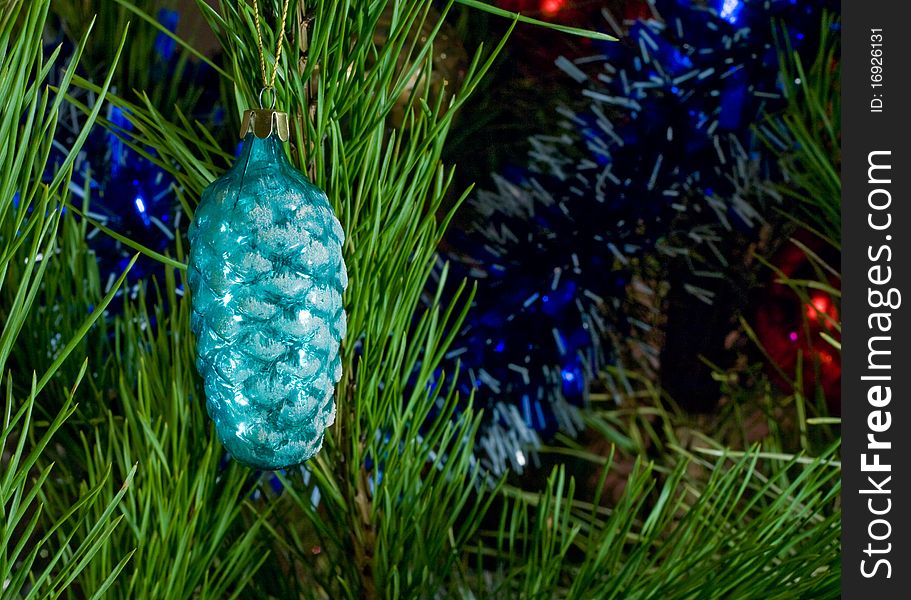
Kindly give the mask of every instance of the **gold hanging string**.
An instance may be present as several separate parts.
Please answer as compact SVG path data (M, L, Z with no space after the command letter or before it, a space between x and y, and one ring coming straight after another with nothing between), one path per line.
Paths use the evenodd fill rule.
M272 90L274 95L274 86L283 48L287 17L289 8L290 0L284 0L279 33L275 55L275 62L272 70L271 77L267 77L267 73L265 57L263 37L260 22L260 13L258 5L258 0L253 0L254 14L254 19L256 28L260 63L262 80L264 85L263 90Z

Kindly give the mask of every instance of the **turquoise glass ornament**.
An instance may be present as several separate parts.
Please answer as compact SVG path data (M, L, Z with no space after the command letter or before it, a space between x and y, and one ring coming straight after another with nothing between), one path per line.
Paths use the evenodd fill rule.
M191 328L197 339L197 367L204 380L207 409L222 443L235 460L258 469L277 469L304 462L320 451L325 429L335 420L334 389L341 376L340 342L347 327L341 298L348 281L342 255L343 231L324 193L288 162L283 142L287 140L287 115L270 110L255 110L245 113L242 150L233 167L205 190L189 230L190 251L188 277L192 303Z

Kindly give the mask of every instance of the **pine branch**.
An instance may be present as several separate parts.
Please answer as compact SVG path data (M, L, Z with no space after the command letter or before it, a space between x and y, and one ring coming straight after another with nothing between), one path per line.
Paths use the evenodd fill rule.
M427 1L372 2L314 0L306 2L307 36L290 36L279 70L279 104L295 117L292 160L326 190L347 232L349 337L343 348L345 375L337 390L338 418L317 458L264 484L240 465L221 465L222 452L205 417L188 328L189 301L179 293L184 247L179 235L167 253L166 280L156 288L140 286L114 323L113 343L100 334L92 339L112 355L93 397L95 412L83 429L66 485L48 493L48 503L60 507L90 485L101 486L87 519L100 518L117 493L103 476L109 464L119 475L139 460L136 483L123 496L123 524L77 577L83 589L109 589L119 597L244 597L252 593L277 597L434 597L442 595L650 598L835 597L838 576L837 471L829 464L833 450L812 463L763 461L754 453L710 463L697 456L681 456L669 465L638 465L618 503L607 509L599 496L581 498L564 470L556 469L542 493L528 492L489 479L472 456L480 412L461 408L452 373L440 374L438 368L471 300L467 293L448 306L426 292L437 245L454 213L441 209L453 178L440 156L459 109L477 87L500 47L477 53L459 90L445 98L420 85L432 71L432 45L440 29ZM189 216L203 188L225 169L231 157L200 124L191 124L183 111L167 112L148 93L136 99L113 96L110 102L126 109L134 130L117 132L136 150L174 175ZM232 119L256 100L257 57L252 13L248 4L224 1L217 10L198 4L225 49L226 101ZM392 7L388 34L377 43L375 31L386 6ZM603 430L631 448L637 443L606 421ZM67 243L84 252L76 221L68 221L73 232ZM389 115L404 104L404 124L391 129ZM117 1L145 22L152 18L134 3ZM135 561L122 567L123 555L136 549ZM74 80L88 90L99 89L85 78ZM706 469L707 477L694 476L689 467ZM266 48L277 35L269 30Z
M795 201L797 216L785 210L785 217L797 220L802 226L818 233L836 247L840 247L841 223L840 134L840 47L836 16L827 13L821 20L819 49L811 64L807 67L800 55L791 49L786 25L781 25L779 48L779 61L781 68L781 79L788 106L782 114L772 115L758 129L761 139L772 148L782 153L781 166L788 182L779 187L787 199Z
M437 216L453 175L439 163L443 145L456 113L491 63L493 54L476 56L459 91L447 107L427 89L421 94L404 94L413 81L429 77L431 49L440 24L425 38L420 26L429 18L430 4L414 1L400 3L393 13L391 31L382 46L372 41L384 4L314 2L307 10L311 17L305 54L301 35L291 41L282 58L278 104L294 115L310 115L306 92L315 88L318 102L312 119L297 119L305 128L296 132L297 162L326 190L347 230L346 261L353 281L348 293L349 343L342 349L348 377L337 391L339 417L319 459L309 466L321 492L321 511L306 510L309 496L297 496L314 529L342 547L325 550L354 562L333 567L347 582L310 572L336 593L388 595L393 590L408 595L436 589L448 578L458 554L452 538L464 545L483 514L483 503L471 507L465 490L479 487L480 474L470 455L478 419L470 410L455 418L456 396L451 388L445 395L427 394L444 351L444 332L465 315L463 310L441 309L438 299L414 325L436 248L452 213ZM181 126L169 123L147 100L138 105L117 97L113 101L129 110L134 148L155 147L159 164L172 170L188 195L196 196L222 168L206 137L189 135ZM200 6L224 46L236 91L235 114L255 98L256 48L251 7L224 2L217 12ZM407 97L405 125L397 132L388 131L385 120L402 97ZM424 546L424 551L403 551L407 539ZM435 419L428 417L438 402L443 405ZM327 521L324 512L339 520Z
M87 372L88 362L83 360L59 399L49 392L62 367L102 315L125 279L126 271L96 308L80 315L69 338L62 338L51 360L38 361L30 370L19 369L21 357L10 353L24 343L28 324L45 306L38 305L46 278L60 261L58 234L73 163L96 116L92 113L62 163L49 175L50 184L42 181L48 161L51 141L64 95L80 59L89 32L83 37L58 85L59 93L52 93L48 85L59 55L59 49L44 59L43 37L50 1L6 3L0 27L0 87L4 90L5 118L0 125L0 241L0 311L4 324L0 337L0 372L7 373L2 427L0 431L0 576L3 597L33 598L58 595L80 576L99 552L110 548L110 539L122 519L113 514L133 482L135 467L126 472L119 491L106 497L102 492L111 479L109 469L100 475L97 485L84 489L82 496L57 506L47 502L55 479L66 475L45 460L52 447L60 442L60 431L77 410L72 398ZM104 571L100 594L131 558L126 552ZM52 417L45 424L35 418L40 414L39 402ZM95 503L101 508L95 518L86 518ZM110 82L109 77L100 91L102 98Z

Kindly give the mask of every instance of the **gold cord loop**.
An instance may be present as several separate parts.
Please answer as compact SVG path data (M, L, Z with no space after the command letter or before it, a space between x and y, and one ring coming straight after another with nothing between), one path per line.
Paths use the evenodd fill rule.
M266 90L272 90L273 94L273 109L276 101L275 87L275 83L284 43L285 32L290 0L284 0L280 26L275 55L275 60L272 71L271 77L267 77L267 73L263 38L260 20L260 13L258 5L258 0L253 0L254 16L254 20L256 29L261 73L264 87L260 94L260 105L262 108L262 92Z

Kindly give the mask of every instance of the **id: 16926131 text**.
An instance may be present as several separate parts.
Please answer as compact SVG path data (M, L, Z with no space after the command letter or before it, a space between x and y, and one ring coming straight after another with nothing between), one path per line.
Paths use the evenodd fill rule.
M872 96L870 102L870 112L875 113L882 113L884 106L883 80L884 48L884 38L882 28L871 28L870 33L870 83L872 92Z

